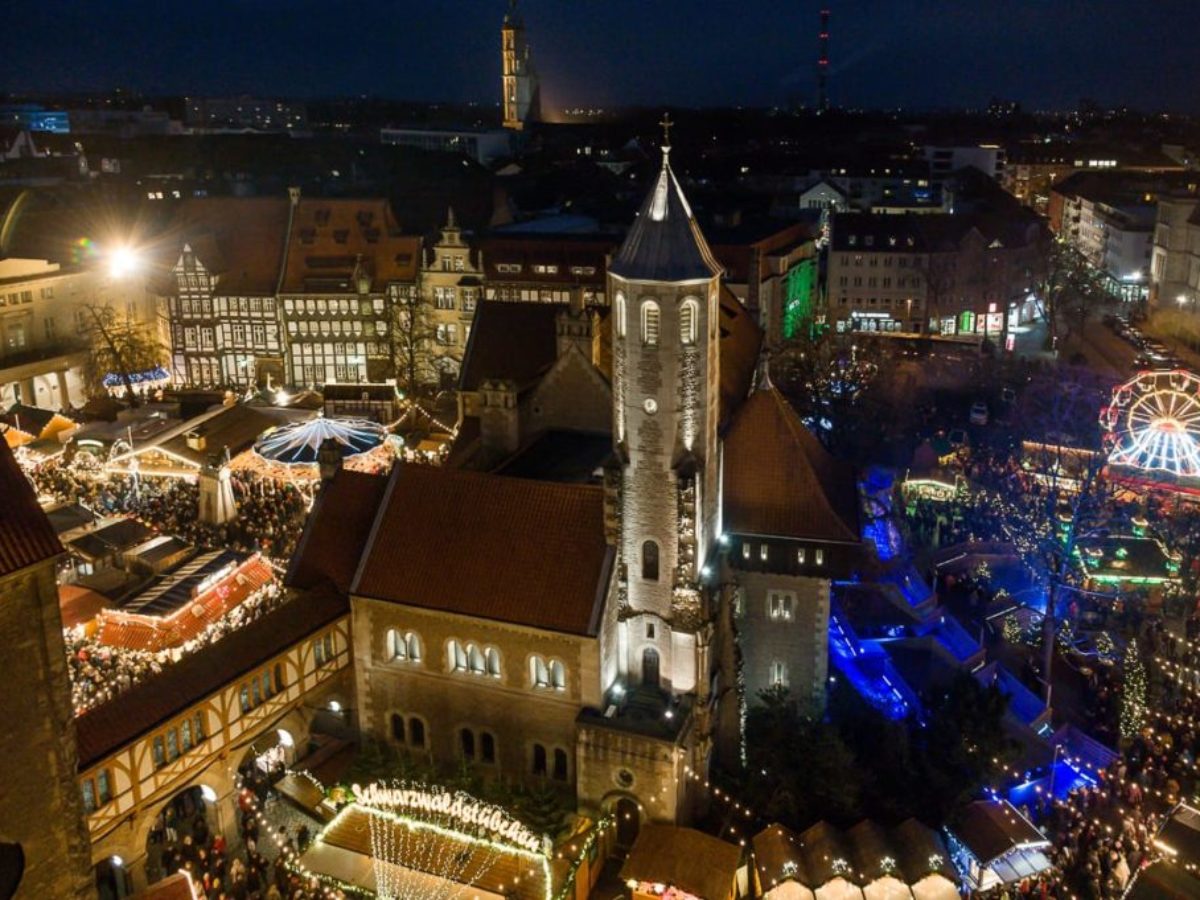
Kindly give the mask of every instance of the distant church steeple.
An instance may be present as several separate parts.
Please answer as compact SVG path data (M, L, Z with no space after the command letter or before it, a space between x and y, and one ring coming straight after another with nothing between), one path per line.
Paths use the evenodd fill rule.
M523 24L516 9L516 0L509 0L508 9L502 24L502 85L503 127L521 131L527 122L540 120L540 95L538 78L532 62Z

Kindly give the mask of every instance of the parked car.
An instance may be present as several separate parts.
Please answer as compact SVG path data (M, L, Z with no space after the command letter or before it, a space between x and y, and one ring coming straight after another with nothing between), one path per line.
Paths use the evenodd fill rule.
M973 425L987 425L989 420L989 413L987 405L984 401L977 401L971 406L969 417L969 422Z

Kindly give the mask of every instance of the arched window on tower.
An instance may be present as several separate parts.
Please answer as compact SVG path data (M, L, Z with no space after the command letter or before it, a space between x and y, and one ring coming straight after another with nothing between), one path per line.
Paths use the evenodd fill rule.
M695 344L697 337L697 326L699 315L699 306L696 300L688 297L680 306L680 340L682 345L687 346Z
M644 300L641 307L641 315L642 341L645 346L657 346L659 342L660 320L660 310L658 304L652 300Z
M494 647L489 647L485 649L486 674L491 677L496 678L501 678L501 669L500 656L498 650Z
M624 338L626 334L626 301L624 295L618 291L615 302L616 332L617 338Z
M645 541L642 546L642 578L646 580L657 581L659 578L659 546L653 541Z

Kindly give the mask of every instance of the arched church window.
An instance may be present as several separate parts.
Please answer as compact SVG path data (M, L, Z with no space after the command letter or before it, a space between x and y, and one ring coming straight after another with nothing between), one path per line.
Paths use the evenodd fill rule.
M645 541L642 546L642 579L656 581L659 579L659 548L656 542L652 541Z
M497 678L501 678L501 669L500 656L498 650L494 647L488 647L485 651L486 673L489 677Z
M560 660L551 660L549 665L550 685L555 690L562 691L566 689L566 685L565 666Z
M626 334L626 302L623 294L617 293L615 302L616 332L618 338L624 338Z
M469 644L467 651L469 662L469 669L474 674L483 674L485 671L485 660L482 652L475 644Z
M699 315L699 306L696 300L688 297L680 306L680 340L682 345L687 346L695 344L697 337L697 326Z
M645 346L657 346L659 342L660 318L660 310L658 304L650 299L642 302L641 311L642 341Z

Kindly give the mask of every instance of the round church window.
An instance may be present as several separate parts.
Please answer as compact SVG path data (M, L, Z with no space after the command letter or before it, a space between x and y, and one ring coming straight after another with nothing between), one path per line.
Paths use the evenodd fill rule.
M646 413L652 415L656 413L658 408L657 401L653 398L647 398L643 404L644 409Z
M618 785L627 790L633 786L635 779L634 773L625 768L621 768L615 774L615 780Z

